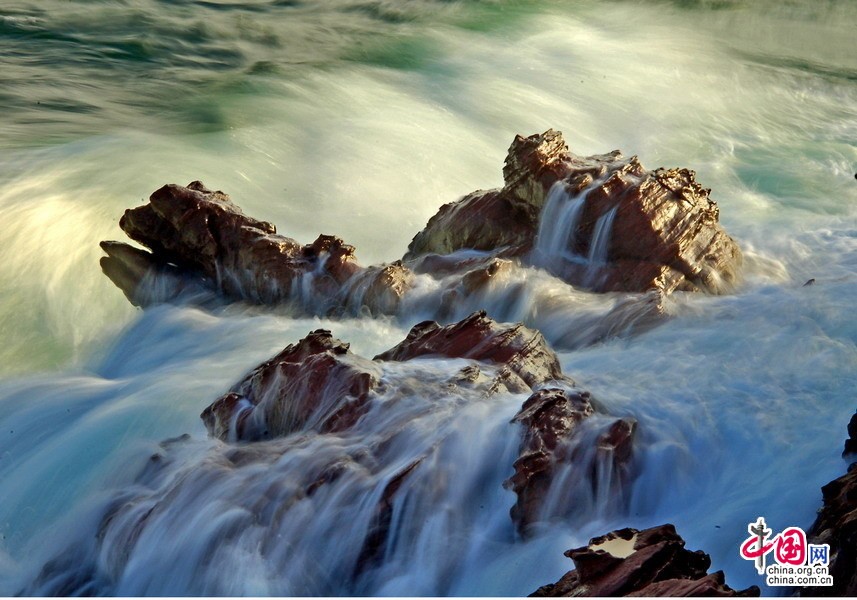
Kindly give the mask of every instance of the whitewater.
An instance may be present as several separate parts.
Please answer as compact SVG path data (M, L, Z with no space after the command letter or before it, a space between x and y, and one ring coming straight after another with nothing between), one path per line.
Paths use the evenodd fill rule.
M762 515L774 530L810 526L821 503L820 487L846 471L840 455L857 388L857 74L856 13L851 2L431 1L227 2L13 0L0 7L0 500L0 595L58 593L40 574L50 560L90 593L117 595L527 595L573 568L563 552L613 529L674 523L690 549L703 549L733 588L759 585L764 595L777 595L737 553L749 523ZM136 310L100 271L98 241L123 238L117 219L163 184L200 180L231 195L247 214L276 224L280 233L307 243L323 232L354 243L362 265L396 260L438 207L473 190L501 185L500 167L513 137L560 129L575 153L635 153L647 167L689 167L720 206L720 221L745 254L744 282L729 296L676 293L666 300L668 319L647 331L603 327L603 316L630 297L575 289L550 275L552 259L600 264L604 247L597 243L588 257L567 254L581 200L555 189L546 205L539 237L540 268L512 268L479 295L438 314L439 283L426 277L395 317L317 317L297 310L224 303L208 296ZM548 511L561 515L524 542L508 517L516 495L503 487L517 453L521 431L511 421L527 394L435 399L432 385L463 362L434 359L386 367L381 377L416 381L409 396L382 399L389 411L360 423L359 437L299 433L262 444L254 461L235 460L230 445L210 438L198 415L251 369L316 328L325 328L369 358L402 341L412 325L429 317L453 322L481 308L495 319L539 328L558 353L564 372L593 394L607 414L636 418L635 468L639 474L619 497L593 492L570 472L555 486ZM372 508L390 478L424 454L394 515L395 540L372 570L354 574ZM321 494L299 501L290 485L341 458L348 474ZM120 516L100 535L103 517L123 501L153 516L140 538ZM404 431L367 467L360 448L395 423ZM606 245L611 225L606 217L597 236Z

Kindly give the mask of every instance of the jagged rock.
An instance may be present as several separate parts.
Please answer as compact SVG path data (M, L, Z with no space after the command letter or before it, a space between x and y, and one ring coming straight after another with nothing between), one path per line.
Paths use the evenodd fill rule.
M443 327L433 321L422 322L413 327L404 341L387 351L376 356L374 360L403 361L425 356L440 356L452 358L467 358L479 361L486 361L504 366L523 381L530 388L544 382L563 379L558 359L554 352L550 349L541 333L527 328L520 324L512 325L499 324L488 317L485 311L479 311L457 323Z
M437 214L432 217L424 229L415 236L404 259L411 260L428 253L444 255L463 249L486 250L502 256L521 256L532 248L546 194L552 185L563 176L564 164L569 158L568 149L560 133L552 130L540 136L516 137L509 150L504 169L504 188L490 191L477 191L457 201L442 206Z
M297 430L310 428L322 432L342 431L355 423L363 414L371 392L379 383L379 371L373 363L350 352L349 345L335 339L327 330L316 330L295 344L289 345L280 353L253 370L239 383L203 411L201 417L212 435L223 440L238 440L249 441L285 435Z
M696 182L693 170L681 169L646 171L635 156L625 160L619 151L583 158L570 153L560 133L553 130L527 138L517 137L510 148L504 169L504 188L477 192L442 207L410 244L406 260L415 260L426 254L448 254L467 248L489 251L498 256L517 256L549 270L570 283L597 291L698 290L718 293L729 289L737 282L743 257L737 245L719 225L719 209L706 190ZM546 255L535 247L549 191L558 189L558 203L586 193L581 212L562 236L570 244L557 255ZM594 264L593 246L599 237L603 240L603 263ZM580 260L568 260L566 253L578 256Z
M516 493L517 501L511 510L511 516L520 534L526 536L532 534L532 524L555 515L543 515L542 511L548 491L553 483L559 465L565 464L584 472L593 487L599 485L598 464L605 465L618 476L608 482L612 489L605 492L616 497L621 493L621 486L626 483L637 421L630 419L619 419L603 427L595 442L596 452L587 454L575 451L570 443L577 434L580 423L594 414L590 393L548 388L537 391L526 401L512 421L522 425L524 429L518 457L514 464L515 473L504 485Z
M760 596L760 590L756 585L738 592L726 585L723 572L706 573L711 564L710 556L701 551L686 550L684 540L677 534L673 525L666 524L641 531L629 528L614 531L603 536L591 539L588 546L570 550L565 553L574 562L576 569L567 573L557 582L539 588L532 596L545 597L593 596L597 597L618 596Z
M811 544L828 544L830 548L829 574L833 577L833 586L825 587L807 587L799 589L802 596L857 596L857 462L851 462L847 473L822 487L823 504L815 521L807 533ZM857 435L857 412L848 423L848 436L842 456L849 457L854 454Z
M172 265L181 272L194 274L216 291L229 297L267 304L304 301L322 304L319 313L333 312L350 301L343 289L350 283L348 290L357 289L363 292L361 298L373 312L386 313L395 311L397 302L409 287L412 275L401 263L367 270L356 262L354 248L335 236L321 235L311 244L303 245L292 239L277 234L274 225L248 217L222 192L209 190L197 180L187 186L167 185L154 192L146 205L127 210L120 221L120 227L133 239L151 250L151 257L115 242L107 242L108 262L102 265L109 277L131 298L138 298L136 289L149 267ZM363 285L354 286L358 278Z
M499 324L480 311L455 324L443 327L433 322L425 322L414 327L404 341L371 361L351 353L348 345L334 338L328 330L317 330L251 371L242 381L204 410L201 416L210 434L219 439L249 441L285 435L297 430L310 428L322 432L342 431L352 426L366 412L371 393L380 385L381 367L377 361L404 361L427 356L470 359L477 362L451 375L448 385L482 389L487 395L503 392L531 392L532 386L552 380L564 381L556 354L548 347L542 335L519 324ZM477 363L487 363L493 367L485 374Z
M147 204L126 211L119 224L129 237L150 249L149 254L113 241L102 246L109 256L101 262L105 272L133 303L144 304L152 299L138 291L139 284L150 272L194 280L232 299L242 299L265 304L294 303L317 315L367 309L372 314L395 314L402 299L413 286L415 271L438 276L478 272L449 292L442 304L454 304L461 293L486 280L481 274L497 268L499 257L545 268L571 284L597 291L699 290L718 293L731 289L738 279L742 259L740 250L719 224L719 209L688 169L646 170L635 157L624 158L619 151L584 158L570 153L561 133L549 129L544 134L514 138L504 165L504 188L476 192L443 207L414 238L403 261L366 269L356 262L354 248L335 236L321 235L309 246L278 234L273 224L248 217L222 192L209 190L197 180L186 187L168 184L153 193ZM586 198L572 220L561 218L575 198ZM545 245L544 240L556 238L556 243Z
M857 454L857 412L855 412L848 424L847 429L849 437L845 441L843 453L843 457L851 455Z
M822 487L823 505L815 521L808 532L809 542L815 544L829 544L830 548L829 574L833 577L833 586L825 587L801 588L801 596L857 596L857 468L853 463L848 473Z

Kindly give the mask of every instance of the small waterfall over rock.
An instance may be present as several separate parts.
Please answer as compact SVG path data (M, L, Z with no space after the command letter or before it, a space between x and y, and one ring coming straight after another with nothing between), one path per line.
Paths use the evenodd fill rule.
M558 257L574 260L575 256L573 249L577 229L587 193L590 188L577 195L570 194L564 181L558 181L552 187L547 196L540 223L536 243L536 254L545 260L549 260Z
M587 271L585 281L587 286L594 286L598 276L603 268L607 265L609 253L609 248L614 223L618 209L618 204L598 218L594 228L590 244L588 258Z
M588 254L584 256L575 251L580 242L579 236L589 193L601 185L604 181L598 178L577 194L571 194L565 181L557 181L550 190L547 196L540 220L538 233L532 259L535 264L545 268L553 274L561 274L569 269L581 268L585 271L582 280L587 288L597 285L598 277L608 263L610 245L614 222L619 208L618 204L599 216L593 227L588 246Z

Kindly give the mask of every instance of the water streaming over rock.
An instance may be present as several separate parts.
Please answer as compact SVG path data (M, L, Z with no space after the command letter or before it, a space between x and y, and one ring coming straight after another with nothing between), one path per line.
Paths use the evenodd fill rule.
M531 2L200 2L180 6L153 0L130 4L20 1L0 12L0 47L6 84L0 92L0 215L0 594L66 590L49 573L86 593L233 594L526 594L562 575L571 565L561 553L611 529L674 522L691 549L704 549L734 588L763 583L737 552L749 522L763 514L773 528L810 525L821 502L819 487L844 471L840 447L857 384L857 333L851 307L857 294L856 153L855 14L849 3ZM744 250L746 282L730 296L591 294L563 283L544 270L510 265L473 293L422 274L394 317L370 317L361 313L357 280L345 315L329 319L306 293L303 306L272 309L225 303L204 289L186 289L183 302L135 311L98 270L99 239L118 239L117 217L163 183L199 180L232 193L244 209L299 240L333 232L354 243L364 264L394 260L437 207L475 188L497 186L497 169L514 134L560 128L582 154L622 147L650 165L692 167L720 205L722 222ZM512 474L521 428L510 422L527 395L439 394L433 383L463 362L436 360L385 368L384 377L411 391L377 398L377 411L353 435L299 432L282 439L235 446L210 438L198 414L252 368L318 327L329 328L362 356L373 356L403 339L413 324L426 318L455 321L482 307L497 319L537 326L559 352L564 371L592 393L606 413L636 418L635 479L616 493L610 470L595 463L596 488L571 467L561 473L544 510L552 518L528 540L518 538L509 515L515 496L502 485ZM538 245L566 259L582 199L553 190ZM420 458L390 511L391 544L364 553L366 534L386 485ZM165 298L171 284L160 278L145 288L154 298ZM319 474L336 472L336 480L314 487Z

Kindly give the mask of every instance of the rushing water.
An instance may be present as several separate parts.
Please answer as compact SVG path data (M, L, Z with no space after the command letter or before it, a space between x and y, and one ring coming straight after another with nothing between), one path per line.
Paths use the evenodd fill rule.
M64 553L73 569L98 571L90 590L103 593L310 594L523 594L557 578L571 566L561 552L613 528L674 522L692 549L705 549L735 588L763 582L736 551L750 521L763 514L772 527L809 526L820 503L820 486L845 471L840 449L857 384L857 323L851 314L857 293L857 11L852 1L732 2L341 0L329 1L13 0L0 7L0 526L0 594L46 590L33 583L44 563ZM510 421L524 397L420 405L419 395L392 408L388 418L414 418L409 437L365 473L356 467L335 494L318 498L293 520L264 528L250 517L260 496L275 503L289 493L264 490L265 481L309 474L324 457L355 456L354 441L325 437L300 441L276 463L219 470L225 449L207 437L198 413L252 367L317 327L325 327L369 358L401 340L412 323L436 313L430 280L398 319L313 319L244 306L160 306L137 312L98 270L99 240L122 239L117 218L163 183L197 180L230 193L248 214L276 223L282 233L308 242L320 232L337 234L356 246L363 263L394 260L438 206L474 189L498 185L504 152L516 133L531 134L552 127L562 131L576 153L636 152L645 166L691 167L721 206L721 221L746 252L745 282L734 296L677 296L669 301L670 321L632 338L600 325L598 318L626 297L588 295L533 269L513 269L472 304L450 307L449 320L478 308L541 328L559 350L564 369L613 413L638 419L637 478L621 503L575 496L579 509L526 543L516 539L507 513L515 497L505 489L519 434ZM357 580L344 576L371 501L396 469L430 448L432 469L419 467L398 518L398 540L376 570ZM143 507L170 493L171 477L196 479L163 508L129 556L123 556L119 524L97 555L93 540L103 513L118 498L134 498ZM168 476L146 478L144 468L152 453L166 453ZM450 367L442 363L423 365L422 380ZM158 443L186 433L191 437L162 449Z

